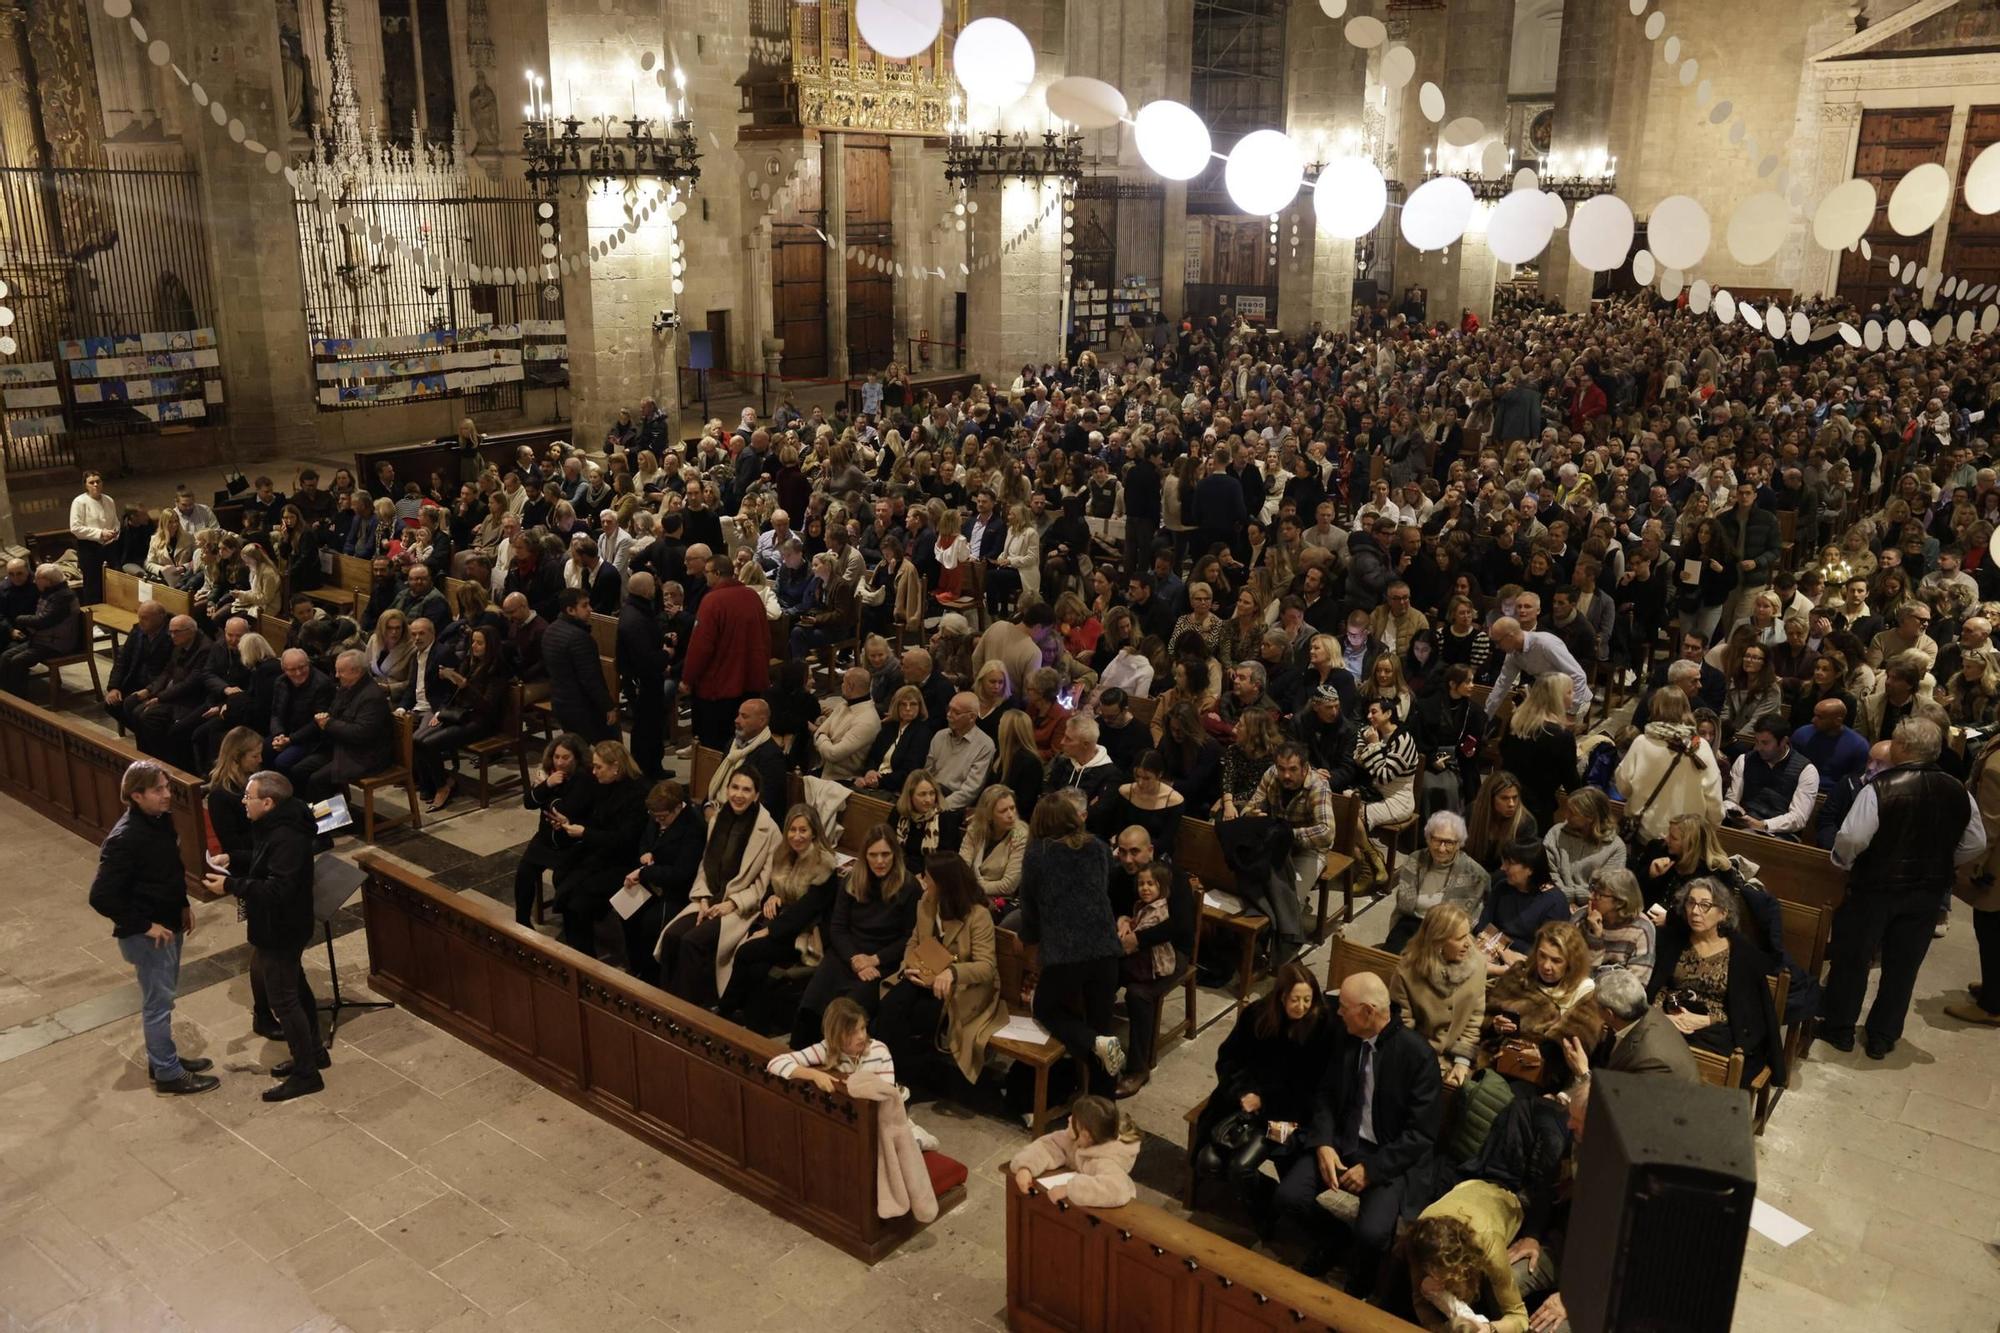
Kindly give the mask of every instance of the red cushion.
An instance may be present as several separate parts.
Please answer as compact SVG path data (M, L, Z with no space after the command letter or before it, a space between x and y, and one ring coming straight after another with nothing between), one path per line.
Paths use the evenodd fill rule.
M930 1178L934 1194L940 1197L964 1185L968 1178L968 1171L965 1165L955 1159L936 1151L925 1151L923 1155L926 1168Z

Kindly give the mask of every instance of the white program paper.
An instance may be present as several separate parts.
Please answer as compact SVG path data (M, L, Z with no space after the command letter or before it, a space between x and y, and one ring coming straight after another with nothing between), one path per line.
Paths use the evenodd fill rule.
M1810 1227L1760 1199L1754 1200L1750 1223L1751 1228L1781 1246L1789 1247L1811 1233Z
M995 1034L998 1038L1032 1044L1046 1043L1050 1038L1050 1033L1031 1017L1019 1015L1011 1016Z
M625 885L609 901L621 919L629 919L653 896L644 888L634 885Z

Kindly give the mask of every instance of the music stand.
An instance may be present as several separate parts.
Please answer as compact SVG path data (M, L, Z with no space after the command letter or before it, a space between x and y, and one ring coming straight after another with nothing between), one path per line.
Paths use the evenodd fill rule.
M331 1046L343 1009L375 1010L395 1007L392 1002L383 1000L361 1001L346 999L342 996L334 949L332 929L333 919L345 904L354 897L366 879L366 872L328 852L322 852L314 860L313 903L315 918L322 927L331 980L331 1003L319 1006L329 1014L329 1024L323 1045Z

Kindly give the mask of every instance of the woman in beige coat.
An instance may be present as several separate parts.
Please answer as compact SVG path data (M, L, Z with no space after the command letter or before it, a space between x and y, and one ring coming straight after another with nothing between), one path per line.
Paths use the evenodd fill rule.
M1029 838L1026 824L1020 818L1015 794L1004 784L992 783L982 791L961 841L960 856L973 870L989 908L999 913L1012 908L1020 887L1023 859Z
M731 957L752 928L752 918L759 914L771 873L773 860L784 840L778 825L760 803L760 784L756 771L745 766L728 775L722 803L711 816L700 865L686 907L665 925L655 949L665 989L685 1000L704 1005L715 1002L730 970L722 960Z
M1430 910L1405 948L1390 981L1390 1001L1402 1011L1404 1023L1427 1040L1438 1055L1446 1087L1463 1085L1470 1073L1485 1012L1486 975L1483 957L1474 945L1469 917L1460 906L1446 901Z
M926 858L920 877L923 892L917 907L915 926L896 981L885 989L873 1025L876 1035L889 1046L902 1082L911 1084L936 1063L930 1058L935 1050L948 1056L967 1083L976 1083L989 1040L1009 1016L1000 997L994 922L973 870L958 856L937 851Z

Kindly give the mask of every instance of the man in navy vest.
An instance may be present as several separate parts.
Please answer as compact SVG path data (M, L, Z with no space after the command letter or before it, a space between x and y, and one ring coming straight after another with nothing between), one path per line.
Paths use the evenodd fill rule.
M1813 764L1790 741L1788 718L1772 711L1755 720L1753 748L1736 759L1730 773L1725 802L1725 818L1758 832L1795 838L1808 827L1819 788L1819 776Z

